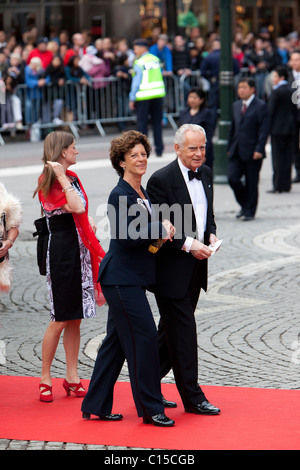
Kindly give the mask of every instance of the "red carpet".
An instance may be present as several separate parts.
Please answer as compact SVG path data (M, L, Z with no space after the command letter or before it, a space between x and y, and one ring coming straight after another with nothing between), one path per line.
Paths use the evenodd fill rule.
M162 385L164 395L169 399L177 401L179 408L167 410L167 414L177 422L174 427L165 429L143 424L142 419L137 417L129 383L117 382L115 390L115 412L121 412L125 418L119 423L104 422L95 419L88 421L82 419L80 410L82 399L66 396L62 386L62 379L53 379L54 402L48 404L40 402L38 388L39 378L0 376L0 439L52 441L101 445L182 450L228 450L232 449L247 450L300 450L300 391L208 386L202 387L210 401L221 408L221 416L198 416L185 413L175 385L169 384ZM87 387L89 381L82 381Z

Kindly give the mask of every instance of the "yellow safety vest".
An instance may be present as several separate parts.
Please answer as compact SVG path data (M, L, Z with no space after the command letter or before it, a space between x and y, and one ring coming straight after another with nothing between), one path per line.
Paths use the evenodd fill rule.
M155 56L149 53L146 53L134 62L143 70L142 81L140 85L139 89L136 95L136 101L147 100L153 98L160 98L165 96L165 88L159 59Z

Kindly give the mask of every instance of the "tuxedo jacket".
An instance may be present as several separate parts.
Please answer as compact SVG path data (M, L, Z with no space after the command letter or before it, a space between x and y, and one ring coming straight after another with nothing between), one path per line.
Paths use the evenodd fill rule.
M161 216L170 220L174 225L176 229L176 233L173 241L167 241L154 256L156 260L156 284L152 288L153 291L165 297L176 299L182 299L188 291L196 262L200 268L198 281L200 286L205 290L207 289L207 259L203 260L198 260L190 253L186 252L182 249L187 236L195 238L196 228L196 220L186 183L183 176L176 157L176 159L165 167L155 172L150 178L147 185L147 191L152 202L152 206L157 205L156 212L159 211ZM216 228L213 209L213 192L212 173L209 167L202 165L202 182L207 200L207 219L206 230L204 236L204 243L208 245L210 234L216 234ZM169 207L176 207L176 213L168 211ZM165 207L165 210L160 211L158 206Z
M159 221L153 221L154 215L151 210L152 216L139 195L127 182L120 178L119 182L110 194L108 201L108 216L110 224L111 234L109 249L100 265L98 281L103 285L129 285L146 286L155 282L155 259L153 254L149 252L148 248L152 241L166 235L166 231ZM146 191L142 188L146 200L149 199ZM150 208L151 204L149 200Z
M275 89L273 89L268 102L271 124L271 135L291 135L296 133L297 107L293 102L292 97L295 90L293 90L287 85L289 84L284 84Z
M270 123L268 107L266 103L255 96L244 115L242 115L242 100L239 100L233 103L233 110L232 123L228 139L228 150L229 158L237 156L244 161L249 161L253 159L254 152L260 152L265 158L265 146L270 130Z

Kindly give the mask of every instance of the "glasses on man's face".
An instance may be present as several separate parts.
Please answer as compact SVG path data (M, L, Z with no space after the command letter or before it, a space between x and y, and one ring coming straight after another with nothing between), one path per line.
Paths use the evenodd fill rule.
M198 152L202 152L201 153L205 152L206 148L206 145L204 145L199 147L195 146L189 146L185 148L189 151L187 152L189 152L194 154Z

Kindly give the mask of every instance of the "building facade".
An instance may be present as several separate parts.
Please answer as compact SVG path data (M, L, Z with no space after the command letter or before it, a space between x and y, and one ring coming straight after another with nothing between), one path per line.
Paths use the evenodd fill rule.
M203 35L210 31L218 31L220 15L220 0L71 0L63 0L59 1L51 0L0 0L0 29L4 29L8 33L12 31L20 37L27 28L36 27L39 35L48 35L54 31L66 30L71 34L85 29L91 31L93 38L107 36L118 38L126 37L130 41L139 36L148 36L154 26L159 26L163 32L167 32L172 37L179 31L188 31L197 26ZM241 26L246 34L250 31L257 32L265 26L275 36L286 35L292 31L298 30L300 11L300 0L232 0L232 13L233 27L237 24Z

